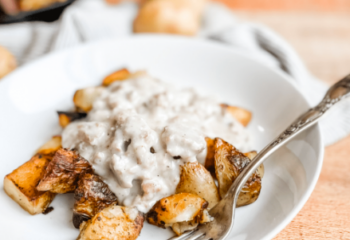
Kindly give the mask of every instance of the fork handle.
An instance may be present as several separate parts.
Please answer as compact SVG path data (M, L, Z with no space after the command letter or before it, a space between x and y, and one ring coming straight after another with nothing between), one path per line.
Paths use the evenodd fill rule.
M273 141L262 150L257 155L250 163L241 173L236 179L230 188L225 198L234 198L234 206L236 206L238 196L242 188L249 178L263 162L265 160L273 153L291 139L298 134L309 128L318 122L321 117L327 113L329 109L337 103L345 98L350 96L350 74L332 86L327 92L325 96L321 102L315 107L310 109L303 114L298 118L280 135Z

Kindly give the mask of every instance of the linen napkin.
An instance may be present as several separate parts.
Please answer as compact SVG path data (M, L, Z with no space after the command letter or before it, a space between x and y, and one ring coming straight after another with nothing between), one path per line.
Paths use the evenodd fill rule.
M53 23L32 22L28 23L20 23L0 26L0 44L10 50L16 57L20 65L25 64L47 53L76 46L82 43L108 38L132 35L132 23L137 13L138 6L134 3L126 2L113 6L107 4L101 0L78 0L64 11L60 19ZM293 48L284 40L265 26L251 23L241 23L229 9L218 3L210 3L205 11L202 28L197 37L206 38L223 43L240 51L273 68L278 68L292 77L300 88L309 102L314 105L320 101L328 87L312 76L305 67ZM337 106L328 117L321 121L321 127L325 145L329 145L348 135L350 131L350 101L346 101Z

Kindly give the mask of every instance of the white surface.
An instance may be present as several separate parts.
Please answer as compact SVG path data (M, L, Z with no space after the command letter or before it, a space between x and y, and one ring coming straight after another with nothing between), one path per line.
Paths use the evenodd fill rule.
M0 143L1 163L0 174L1 178L30 158L34 151L54 134L60 133L55 110L68 110L72 105L72 96L76 89L86 86L99 84L105 75L118 68L127 67L132 70L147 69L152 75L181 86L194 86L221 97L225 102L247 108L253 112L253 120L248 127L255 139L254 146L258 151L288 126L295 117L308 108L308 104L291 80L282 73L272 70L233 50L217 44L180 38L160 36L139 36L131 39L110 40L87 45L45 57L18 70L0 82ZM323 156L323 150L319 127L315 126L289 143L265 163L266 174L263 180L262 192L257 202L249 206L238 208L234 228L230 238L236 240L270 239L286 226L303 206L314 188L320 172ZM71 194L57 196L51 205L56 209L48 215L30 216L0 190L0 213L1 239L52 240L75 239L79 233L71 223L73 201ZM146 224L139 239L165 239L173 234L168 231Z

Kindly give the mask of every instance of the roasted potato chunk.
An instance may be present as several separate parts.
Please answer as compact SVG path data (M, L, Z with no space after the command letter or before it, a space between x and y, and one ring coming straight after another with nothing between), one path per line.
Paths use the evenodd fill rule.
M161 0L154 0L150 1L144 1L133 23L133 28L135 33L162 33L186 35L195 35L199 29L200 25L200 21L206 1L204 0L169 0L165 1Z
M181 167L181 171L180 180L178 185L176 189L176 193L191 193L195 194L209 202L208 209L212 208L220 201L220 197L218 191L213 178L209 172L204 166L197 162L193 162L191 163L187 163Z
M262 163L257 169L257 173L260 178L262 179L264 175L264 166ZM243 154L248 157L250 160L254 160L253 159L257 154L257 152L256 151L253 151L249 152Z
M117 204L117 198L115 194L111 192L107 184L103 182L101 178L95 174L89 173L85 173L80 176L77 187L74 193L75 202L73 212L73 223L76 228L79 228L80 224L84 221L88 220L101 211L105 208L113 204Z
M219 138L215 138L215 169L216 175L218 182L220 195L223 199L230 187L234 181L243 170L249 163L250 159L240 152L230 144ZM261 187L261 180L260 176L255 172L249 179L244 186L239 196L237 204L238 207L250 204L254 202L258 197L260 193Z
M214 141L215 140L208 137L205 138L207 145L207 153L205 161L205 167L211 174L215 175L214 154L215 155Z
M73 101L76 107L79 111L88 112L92 109L92 105L95 99L100 95L104 88L105 87L98 86L100 87L89 87L82 89L76 91L73 98Z
M33 215L44 212L56 195L50 192L43 192L36 189L36 187L43 177L46 169L51 160L58 149L61 148L61 136L55 136L37 150L36 155L30 160L6 176L4 180L4 189L6 193L26 211Z
M198 222L197 222L194 220L191 221L178 223L174 223L172 226L172 230L179 236L183 234L185 232L190 231L194 229L198 226Z
M144 218L143 214L139 212L134 208L123 207L115 205L111 205L100 212L88 221L83 223L80 228L80 234L77 240L96 240L100 239L107 240L135 240L139 235L143 226Z
M67 125L76 120L84 118L87 116L87 113L81 112L67 112L57 111L57 113L59 117L59 123L62 128L65 128Z
M92 172L92 168L88 161L78 155L76 152L61 148L56 153L52 160L48 165L45 172L43 177L37 187L37 190L42 191L50 191L50 192L63 194L64 193L73 192L76 188L76 187L80 174L84 172Z
M124 68L122 69L121 69L112 73L104 78L102 85L104 86L108 86L114 82L116 81L120 81L125 80L129 78L131 74L128 70L129 69Z
M61 147L62 149L62 137L60 136L53 136L52 138L38 149L36 153L38 153L46 155L51 155L53 156Z
M175 223L186 222L194 220L199 221L203 212L208 206L208 202L202 198L194 194L190 193L179 193L159 200L147 214L147 219L149 223L163 228L170 227Z
M252 113L249 111L245 109L239 107L227 105L228 104L221 104L221 108L222 107L227 111L238 121L244 126L247 126L251 120L252 118Z
M32 215L38 214L43 212L47 208L54 198L56 194L49 192L42 192L37 190L36 187L39 182L42 178L44 174L46 168L51 160L50 156L42 154L36 154L33 158L15 170L11 173L5 176L4 181L4 189L7 194L25 210Z

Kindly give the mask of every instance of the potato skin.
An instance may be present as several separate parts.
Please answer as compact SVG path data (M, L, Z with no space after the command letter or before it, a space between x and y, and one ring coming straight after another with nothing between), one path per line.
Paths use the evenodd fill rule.
M105 77L102 83L103 86L108 86L114 82L117 81L122 81L128 79L131 75L131 73L127 70L129 69L124 68L119 70L118 70Z
M264 165L262 164L258 167L257 172L258 176L262 179L264 175ZM256 151L253 151L249 152L243 154L248 157L250 160L254 160L253 159L257 154L257 152Z
M135 209L114 205L112 205L102 210L91 219L81 225L80 230L80 234L77 240L95 240L99 239L104 240L135 240L139 235L143 226L144 218L143 214L139 212Z
M133 26L134 32L139 33L162 33L186 35L195 35L199 29L201 16L206 2L205 0L169 0L165 1L161 0L153 0L151 1L147 1L143 3L134 21Z
M45 155L49 155L53 157L56 152L61 148L62 148L62 137L58 135L56 136L54 136L37 150L36 153L44 154Z
M30 160L19 167L11 173L5 176L4 183L4 189L7 194L25 210L32 215L38 214L43 212L47 208L54 198L56 194L49 192L41 192L36 189L37 185L42 178L44 174L46 168L50 161L52 157L48 155L37 154L30 159Z
M208 137L205 138L207 145L207 153L204 166L209 172L215 176L215 167L214 160L215 154L214 139L212 139Z
M249 111L245 109L239 107L227 105L228 104L221 104L221 107L225 109L228 112L238 121L244 126L246 127L248 125L252 118L252 113Z
M250 159L240 152L230 144L219 138L215 138L215 169L219 187L220 196L223 198L227 192L234 181L243 170L249 163ZM248 180L242 189L237 202L238 207L250 204L254 202L258 197L260 193L261 187L261 178L255 172Z
M81 173L86 172L92 172L92 168L88 161L81 157L74 151L69 150L61 148L56 153L52 160L48 165L44 175L37 187L37 190L42 191L50 191L50 192L63 194L64 193L73 192L76 188L77 182L79 177Z
M200 217L202 214L204 209L208 208L208 202L196 195L191 193L178 193L162 199L157 202L147 214L147 219L149 223L160 227L165 228L171 226L175 223L194 220L196 217Z
M95 99L100 95L104 88L105 87L99 86L97 87L89 87L82 89L77 90L74 95L73 100L75 106L79 112L88 112L92 109L92 105Z
M216 186L213 178L209 172L204 166L197 162L190 162L182 166L181 169L180 181L176 189L176 193L193 193L206 200L209 204L208 209L212 208L220 201L220 197Z
M87 114L82 112L69 112L57 111L57 113L59 117L59 123L62 128L64 128L69 124L74 121L77 120L84 118L88 115Z
M107 184L104 183L100 177L94 174L90 173L83 173L80 177L77 187L74 193L75 204L73 210L73 223L76 228L79 228L80 224L84 221L88 220L101 211L105 208L113 204L116 205L118 200L115 194L111 192Z

